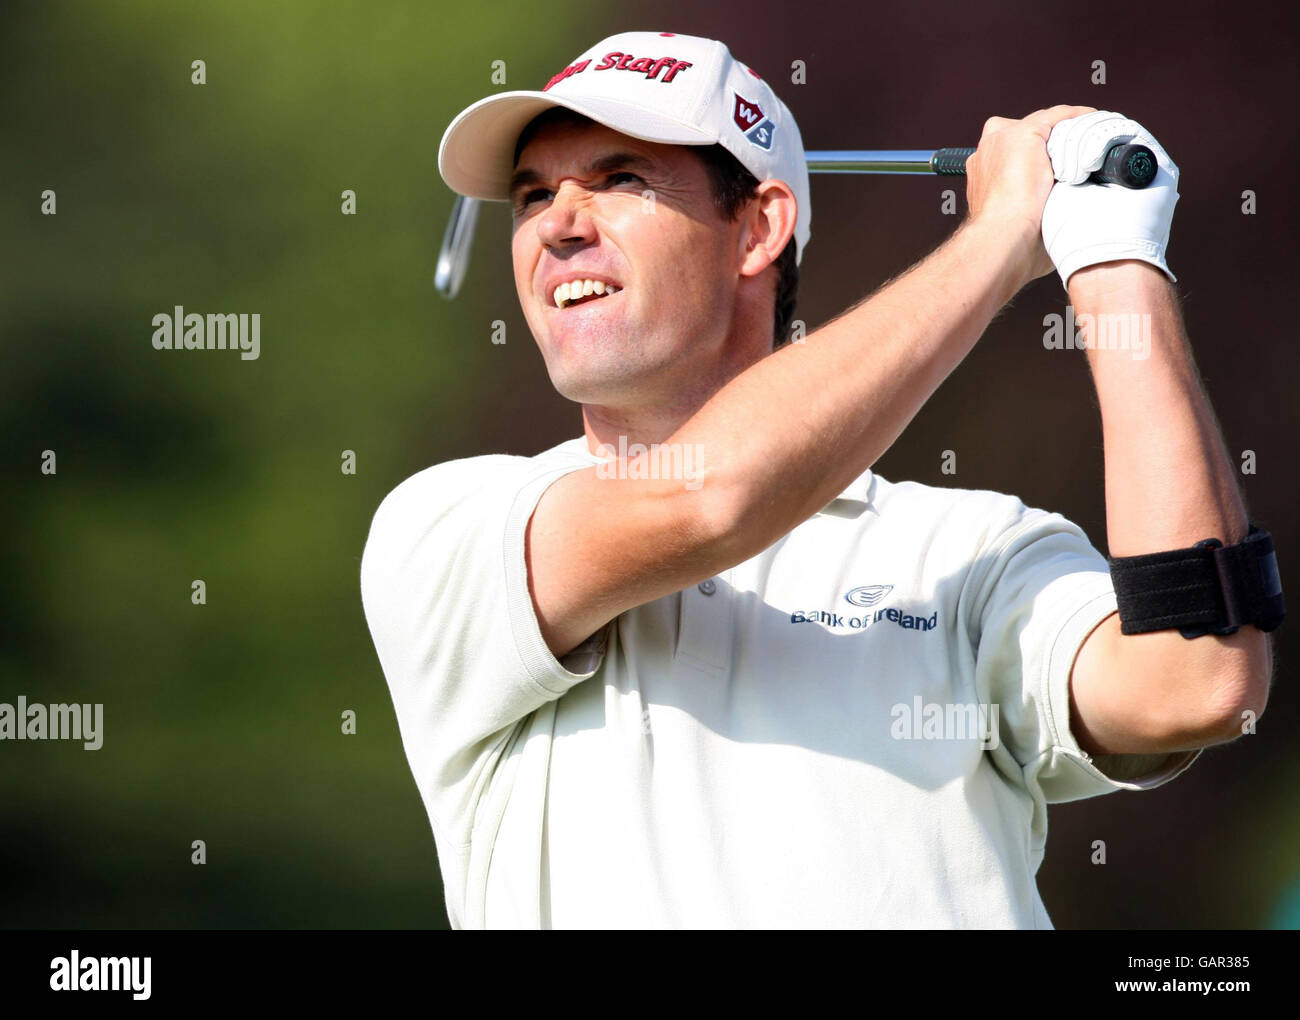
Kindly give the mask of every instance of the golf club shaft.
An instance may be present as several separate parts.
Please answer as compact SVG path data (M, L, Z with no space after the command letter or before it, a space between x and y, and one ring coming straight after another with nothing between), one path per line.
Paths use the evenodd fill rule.
M939 150L812 150L804 153L809 173L900 174L936 174L934 159L940 153L952 153L961 152L968 155L973 149L943 149ZM959 172L964 172L964 158Z
M951 147L934 150L815 150L805 152L809 173L927 174L964 177L966 159L975 152L975 147ZM1101 166L1088 177L1091 183L1115 184L1134 189L1143 188L1151 183L1158 168L1155 155L1148 147L1138 144L1123 143L1112 146Z
M812 150L805 153L808 171L812 173L889 174L923 174L964 177L966 159L976 150L972 147L952 147L933 150ZM480 200L458 195L453 206L435 270L435 287L445 298L452 299L458 293L468 265ZM1113 183L1132 188L1145 187L1154 178L1157 166L1154 154L1145 145L1119 144L1111 148L1101 168L1089 176L1094 183Z

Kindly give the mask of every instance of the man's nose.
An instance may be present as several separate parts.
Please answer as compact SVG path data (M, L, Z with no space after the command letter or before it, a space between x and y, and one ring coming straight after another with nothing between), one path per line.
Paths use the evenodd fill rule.
M589 207L592 195L584 186L572 181L564 181L558 186L551 204L538 220L538 237L545 246L553 248L588 242L594 239L595 234Z

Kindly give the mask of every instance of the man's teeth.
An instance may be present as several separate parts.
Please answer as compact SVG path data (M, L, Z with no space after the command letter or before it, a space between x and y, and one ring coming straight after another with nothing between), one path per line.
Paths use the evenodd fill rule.
M584 279L562 284L557 287L554 293L553 298L556 307L561 308L578 299L593 294L601 295L618 293L621 287L598 280Z

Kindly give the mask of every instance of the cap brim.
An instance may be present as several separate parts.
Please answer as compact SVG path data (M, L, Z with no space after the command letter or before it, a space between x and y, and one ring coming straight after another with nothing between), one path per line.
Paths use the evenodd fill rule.
M520 90L490 96L467 107L448 126L439 146L438 169L446 183L455 191L468 197L489 200L508 201L515 145L522 130L538 114L551 107L565 107L630 136L647 141L669 144L708 145L718 141L717 137L696 127L633 104L594 97L572 99L545 92Z

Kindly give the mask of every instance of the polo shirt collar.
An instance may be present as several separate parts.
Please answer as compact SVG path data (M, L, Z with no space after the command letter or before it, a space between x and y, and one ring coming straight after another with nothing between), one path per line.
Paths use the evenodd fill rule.
M873 509L871 497L874 477L869 468L851 482L837 497L816 513L820 515L843 516L856 517L868 508Z

